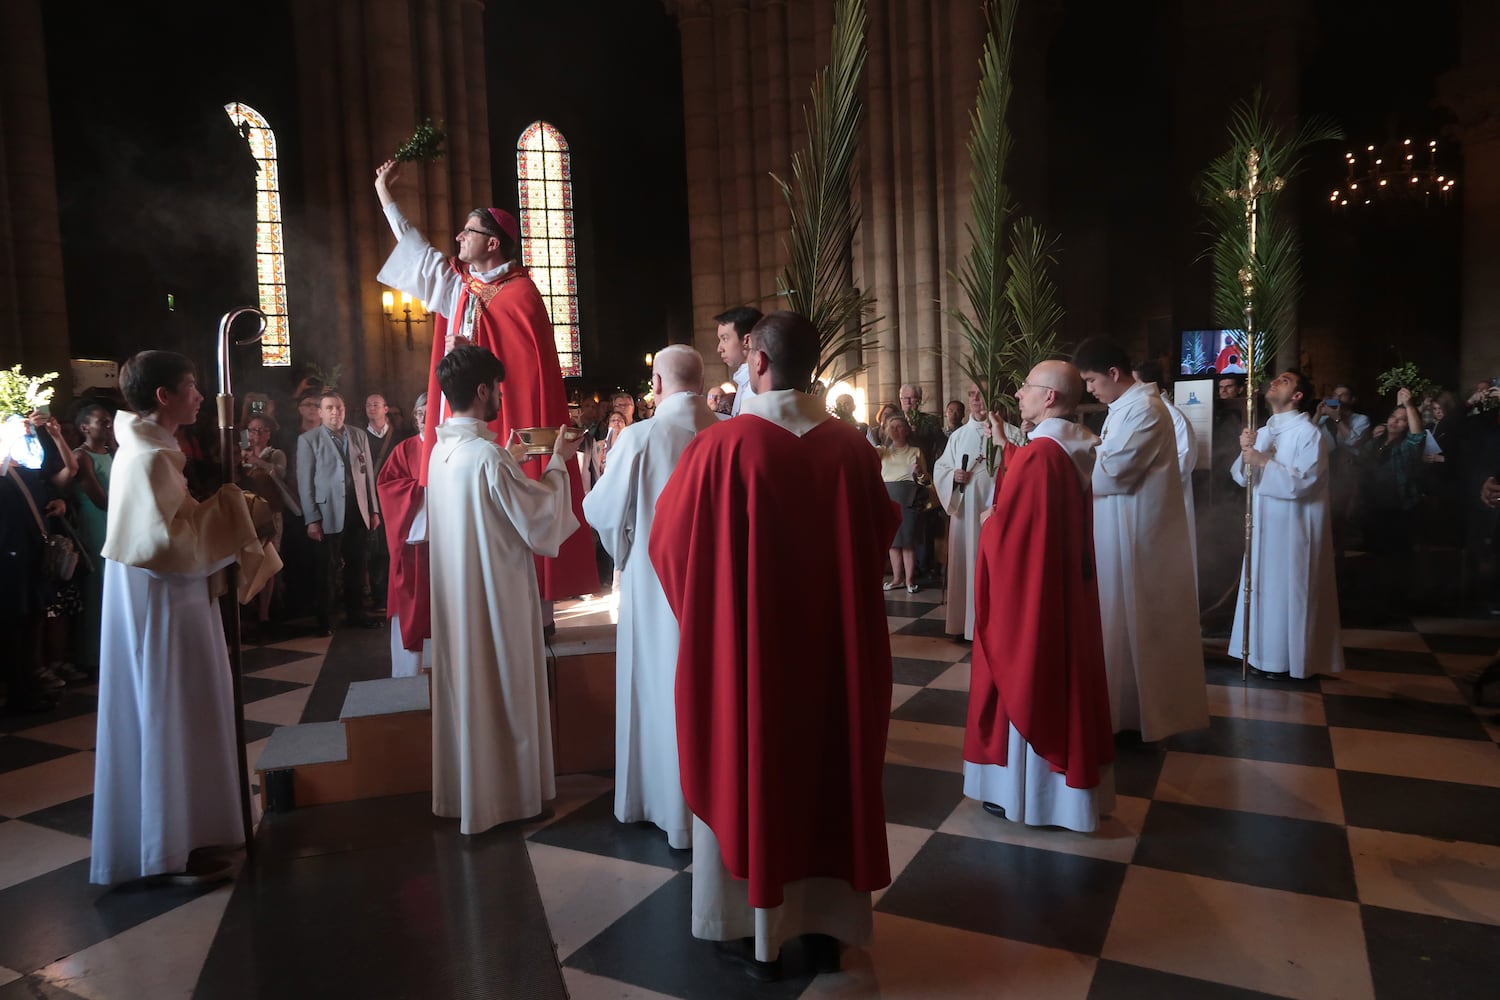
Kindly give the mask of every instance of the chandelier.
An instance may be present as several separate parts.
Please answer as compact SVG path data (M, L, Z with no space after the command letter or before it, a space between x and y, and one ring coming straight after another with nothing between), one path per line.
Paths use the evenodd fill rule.
M1347 176L1342 186L1332 190L1328 200L1335 211L1346 211L1352 208L1399 201L1429 206L1436 200L1446 205L1457 180L1437 166L1438 142L1434 139L1427 142L1425 152L1407 138L1398 143L1393 142L1383 146L1367 145L1362 163L1355 152L1345 152Z

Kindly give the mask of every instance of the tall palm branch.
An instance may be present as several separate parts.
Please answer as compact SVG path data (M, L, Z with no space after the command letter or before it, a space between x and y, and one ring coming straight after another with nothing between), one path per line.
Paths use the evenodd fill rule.
M1063 314L1050 271L1056 259L1057 241L1028 216L1012 219L1016 209L1004 179L1013 140L1005 118L1013 91L1011 76L1013 28L1020 0L1002 0L984 5L988 30L981 61L981 75L968 143L971 165L971 247L956 276L969 308L949 310L963 335L967 350L960 360L961 371L984 390L990 407L1013 414L1015 403L1011 393L1035 364L1057 354L1057 330Z
M1210 163L1202 178L1200 197L1206 211L1212 243L1208 251L1214 270L1213 302L1216 319L1223 327L1240 331L1236 337L1242 351L1248 346L1244 341L1245 298L1240 271L1249 268L1256 339L1254 355L1258 359L1256 375L1261 375L1291 335L1301 291L1301 243L1294 221L1276 209L1284 191L1267 191L1259 196L1256 252L1251 254L1244 202L1228 194L1246 185L1248 153L1253 149L1260 153L1260 177L1290 180L1304 170L1306 148L1317 142L1342 138L1342 130L1328 118L1312 117L1292 134L1272 123L1264 94L1258 88L1250 99L1232 108L1229 125L1230 147Z
M772 174L788 204L791 228L786 241L787 263L777 280L778 291L790 309L807 317L820 332L819 364L813 376L830 384L864 370L860 351L874 347L874 296L857 288L853 281L851 247L861 216L853 191L854 169L864 112L858 88L867 58L865 0L838 0L835 9L829 64L813 78L810 105L803 110L809 138L808 148L793 154L791 183Z

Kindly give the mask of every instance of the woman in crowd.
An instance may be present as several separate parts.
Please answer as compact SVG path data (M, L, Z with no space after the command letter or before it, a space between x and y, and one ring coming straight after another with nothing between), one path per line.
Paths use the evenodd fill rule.
M914 594L919 590L915 573L915 552L920 543L923 511L913 509L912 504L918 489L918 480L930 481L920 449L911 442L911 429L906 417L897 410L885 419L883 434L889 443L877 448L881 460L882 476L891 499L901 505L902 523L889 549L893 578L882 586L888 592L905 584L907 593Z
M869 426L868 437L872 444L878 447L888 444L884 430L887 420L893 415L898 415L902 412L894 403L885 403L878 412L876 421Z
M93 676L98 675L100 620L102 609L104 567L101 552L105 538L110 475L115 449L112 414L99 403L87 403L78 410L75 421L83 443L73 451L77 461L78 474L74 484L79 539L93 567L92 572L86 573L82 582L82 608L79 616L73 660L81 670Z

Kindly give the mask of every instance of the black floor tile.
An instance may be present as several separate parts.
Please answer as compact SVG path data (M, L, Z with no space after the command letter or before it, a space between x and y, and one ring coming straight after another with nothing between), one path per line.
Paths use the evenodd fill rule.
M249 744L269 736L280 727L275 724L267 723L252 719L246 719L244 723L245 729L245 744Z
M895 683L925 687L953 665L946 661L929 660L904 657L893 657L893 679Z
M928 601L909 600L887 597L885 601L886 613L889 617L912 618L920 618L940 606L942 603L932 603Z
M390 676L389 635L386 629L341 628L335 631L321 670L306 703L300 722L336 721L339 717L349 686L354 681L379 679Z
M31 714L10 714L0 713L0 733L11 734L97 711L97 695L64 689L56 706L49 711Z
M307 687L307 685L292 682L252 676L241 676L241 687L244 703L247 705L260 700L291 691Z
M1329 726L1414 734L1448 738L1486 740L1491 738L1469 707L1400 699L1324 695L1322 701Z
M1378 1000L1409 1000L1415 998L1493 997L1500 994L1500 927L1362 905L1361 912L1375 993Z
M1326 727L1218 716L1211 716L1209 729L1173 736L1166 743L1171 750L1332 768L1334 761L1329 734Z
M1273 995L1103 959L1098 962L1087 1000L1167 1000L1171 998L1190 998L1194 1000L1262 1000Z
M33 970L110 938L210 891L202 887L143 887L139 882L108 889L88 884L90 862L87 858L0 891L0 926L6 929L0 936L0 965L17 970Z
M1344 651L1346 669L1366 671L1443 675L1443 669L1431 652L1417 652L1404 650L1370 649L1355 647L1346 647Z
M1434 653L1493 656L1500 652L1500 638L1491 636L1447 635L1422 633L1423 639Z
M1345 828L1334 824L1168 802L1158 800L1151 803L1133 860L1134 864L1221 880L1347 900L1358 898Z
M604 794L530 836L531 841L583 852L679 870L691 863L692 851L671 849L663 832L651 823L620 823L613 815L613 791Z
M1238 656L1230 657L1214 653L1205 653L1205 673L1207 684L1229 685L1297 691L1320 691L1320 686L1316 677L1299 679L1284 675L1274 678L1247 676L1242 681L1242 665Z
M1338 777L1346 824L1351 827L1362 827L1427 836L1438 839L1475 842L1500 846L1500 789L1481 786L1340 770Z
M20 817L26 822L87 839L92 836L92 817L93 795L91 794Z
M898 629L895 634L934 637L944 637L948 635L944 620L923 617Z
M888 763L884 765L883 790L887 822L927 829L936 829L949 817L962 799L963 778L959 773Z
M945 725L963 728L967 724L968 692L927 688L915 694L892 713L892 720Z
M1101 952L1128 865L1069 854L937 833L929 839L882 898L876 909L899 916L1094 956Z
M302 651L264 647L249 647L242 652L242 672L249 673L312 658L316 655Z
M1160 746L1141 743L1138 739L1117 736L1114 768L1116 792L1121 795L1148 798L1153 796L1165 759L1165 752Z
M0 736L0 773L8 772L78 752L76 749L16 736Z
M567 958L565 965L592 974L622 981L656 992L692 1000L758 1000L762 998L793 998L799 996L811 981L799 944L789 941L782 953L784 980L774 983L756 983L740 968L719 957L712 942L695 939L691 934L691 876L680 873Z
M26 976L0 988L0 1000L81 1000L79 995L56 986L47 982L38 976Z
M198 980L195 996L204 1000L260 1000L271 997L531 997L543 1000L567 996L520 828L509 825L472 838L459 834L457 822L431 816L429 795L418 794L317 807L268 816L258 840L257 863L240 874Z

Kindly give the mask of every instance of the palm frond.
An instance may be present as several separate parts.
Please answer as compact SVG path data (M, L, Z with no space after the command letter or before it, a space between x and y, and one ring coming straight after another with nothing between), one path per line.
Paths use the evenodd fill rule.
M867 58L865 0L838 0L835 11L829 64L813 78L810 105L804 110L809 146L793 155L790 182L773 175L788 205L791 226L786 241L787 263L777 280L777 293L786 299L786 307L807 317L820 332L820 360L814 378L823 379L836 370L841 378L863 369L863 364L843 365L849 356L875 346L874 296L853 287L851 246L861 215L853 194L854 162L858 151L864 111L858 88Z
M1211 162L1202 176L1200 195L1208 222L1210 245L1207 251L1214 270L1213 306L1217 321L1229 330L1245 326L1245 298L1239 273L1248 267L1252 286L1251 303L1256 333L1255 354L1258 369L1270 364L1292 333L1301 286L1301 245L1295 225L1276 209L1282 192L1268 191L1260 195L1257 205L1257 245L1252 256L1244 202L1227 193L1245 187L1248 171L1246 160L1251 149L1259 151L1261 181L1268 183L1277 177L1289 181L1304 169L1304 153L1315 143L1342 138L1342 130L1329 119L1318 117L1306 121L1291 135L1273 123L1264 95L1258 88L1250 99L1232 108L1229 123L1230 147ZM1241 329L1239 346L1246 347Z

